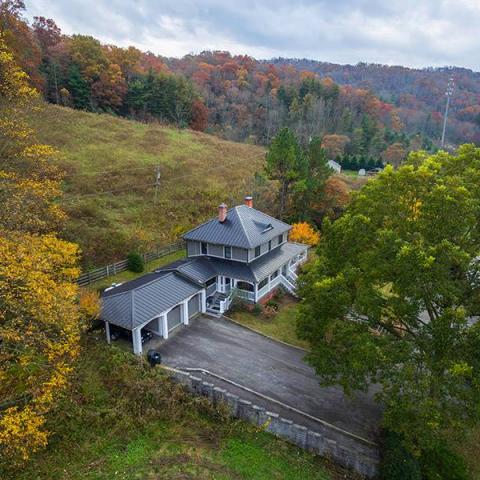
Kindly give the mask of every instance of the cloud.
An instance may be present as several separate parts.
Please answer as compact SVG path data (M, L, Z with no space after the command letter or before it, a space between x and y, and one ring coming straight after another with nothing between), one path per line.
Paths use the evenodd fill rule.
M360 61L417 67L455 65L480 70L480 56L478 52L477 30L480 23L480 2L476 0L332 0L275 0L246 0L237 3L220 0L108 0L27 0L27 13L30 18L39 15L53 18L65 33L91 34L104 42L125 46L131 45L166 56L180 56L209 49L229 50L233 53L246 53L262 59L276 56L309 58L337 63L356 63Z

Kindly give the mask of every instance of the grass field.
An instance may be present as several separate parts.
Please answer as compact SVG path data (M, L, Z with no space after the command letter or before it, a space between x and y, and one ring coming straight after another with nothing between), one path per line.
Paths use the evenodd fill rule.
M293 480L323 480L355 477L335 469L323 460L271 436L242 422L227 420L200 398L187 396L178 386L168 383L160 368L152 369L141 360L112 346L108 348L95 332L85 339L81 357L74 376L71 390L56 413L48 419L55 432L46 450L37 455L24 470L8 477L14 480L36 479L41 480L166 479L208 480L212 479Z
M308 349L308 343L298 338L296 334L296 315L297 301L293 300L290 296L286 295L282 299L274 301L279 304L279 310L277 314L271 318L267 318L261 314L257 314L247 311L236 311L227 314L229 317L238 322L259 332L287 343Z
M154 270L177 260L184 258L186 253L184 249L176 251L145 264L144 272L140 273L136 273L128 270L122 272L105 278L101 280L89 284L88 288L100 291L108 287L113 283L123 283L138 277L148 272L152 272Z
M230 205L240 203L245 193L253 193L253 175L262 168L265 150L256 146L225 141L213 136L188 130L181 130L156 124L145 124L104 114L95 114L47 104L44 109L32 116L31 121L40 141L55 146L61 153L61 164L66 172L63 205L70 218L64 235L82 246L84 266L94 265L98 266L123 258L133 249L148 249L154 246L169 243L185 230L214 215L219 203L224 202ZM160 166L161 178L157 202L154 201L155 166Z

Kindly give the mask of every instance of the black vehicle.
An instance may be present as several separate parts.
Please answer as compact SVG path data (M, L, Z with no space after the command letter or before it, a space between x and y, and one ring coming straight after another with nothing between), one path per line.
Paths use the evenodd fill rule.
M119 327L110 324L110 338L113 342L120 338L124 338L128 340L132 340L132 331ZM141 331L141 343L143 344L154 337L153 333L147 330L143 329Z

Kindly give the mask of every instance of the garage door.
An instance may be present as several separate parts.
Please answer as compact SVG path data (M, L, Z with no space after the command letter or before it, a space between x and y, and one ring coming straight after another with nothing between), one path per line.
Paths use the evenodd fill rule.
M191 318L195 315L200 312L200 308L201 294L197 294L189 300L188 305L189 318Z
M181 308L179 304L178 306L174 307L169 313L168 311L167 318L168 330L171 331L182 323L181 318Z

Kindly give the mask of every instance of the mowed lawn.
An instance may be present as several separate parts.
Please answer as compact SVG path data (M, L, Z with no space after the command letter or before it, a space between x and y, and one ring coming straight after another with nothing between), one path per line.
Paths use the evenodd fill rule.
M169 387L159 367L152 369L139 359L113 346L108 347L99 333L91 333L84 339L81 357L72 382L72 389L62 402L57 412L49 417L48 422L54 433L46 450L41 452L20 472L7 475L12 480L60 480L163 479L167 480L182 479L323 480L354 477L346 476L324 460L240 421L226 420L203 400L180 392L178 386ZM160 398L157 410L145 408L142 404L156 402L149 394L153 390ZM157 381L166 388L154 386Z
M254 191L254 175L263 168L265 149L257 146L226 141L214 136L189 130L181 130L154 123L146 124L106 114L97 114L46 104L44 109L33 113L31 119L32 126L38 133L39 141L53 145L61 152L60 164L66 173L62 206L70 217L63 236L80 244L83 254L82 262L85 267L102 265L124 258L132 250L143 250L170 243L186 230L215 215L217 206L223 201L230 205L241 203L244 195ZM155 202L155 168L160 167L160 186Z
M264 334L290 344L306 349L308 349L308 344L306 341L299 339L296 333L296 313L298 302L289 295L286 295L281 298L272 300L280 306L278 312L272 317L268 318L260 313L256 313L244 310L240 311L227 312L227 316L240 323Z

